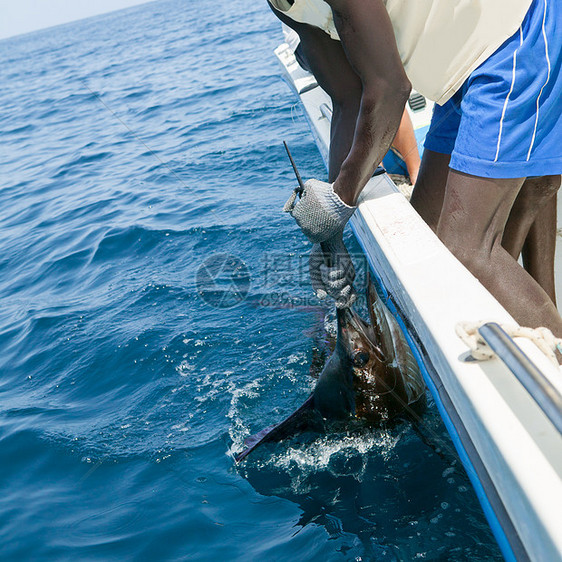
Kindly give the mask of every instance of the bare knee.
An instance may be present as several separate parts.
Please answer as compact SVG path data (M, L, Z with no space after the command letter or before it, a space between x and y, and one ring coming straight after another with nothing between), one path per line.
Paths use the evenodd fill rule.
M549 198L556 194L560 187L561 183L561 175L551 175L549 176L545 176L538 178L531 178L527 180L535 185L543 197Z
M482 247L473 247L463 244L459 239L448 240L445 236L442 240L452 254L477 278L481 279L489 273L491 260L490 261L491 252Z
M451 224L445 224L441 221L437 233L440 239L452 254L476 277L483 283L493 274L492 269L493 254L498 250L498 246L501 246L499 238L485 235L488 233L483 233L479 236L474 236L474 233L470 234L461 228L455 227Z
M533 178L527 178L523 185L518 198L520 204L530 210L534 210L551 199L559 190L561 183L561 175L552 175Z

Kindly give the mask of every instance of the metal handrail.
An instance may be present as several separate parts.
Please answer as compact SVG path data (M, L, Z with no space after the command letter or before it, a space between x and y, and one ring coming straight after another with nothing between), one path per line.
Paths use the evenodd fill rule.
M505 331L496 323L491 322L484 325L479 329L479 333L489 346L516 377L521 383L558 431L562 435L562 395Z
M331 121L332 117L332 110L327 103L322 103L319 107L322 116Z

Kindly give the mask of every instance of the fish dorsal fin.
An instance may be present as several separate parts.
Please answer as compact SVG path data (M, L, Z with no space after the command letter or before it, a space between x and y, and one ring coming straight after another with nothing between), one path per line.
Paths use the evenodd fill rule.
M386 358L394 363L392 367L402 382L409 404L415 402L424 396L425 385L417 363L404 335L397 322L379 296L373 283L370 282L370 276L368 276L367 299L370 317L375 336L380 343L381 350Z
M405 346L410 353L411 353L406 341L397 321L378 294L374 284L370 283L367 287L370 319L373 325L374 334L378 341L382 352L388 362L401 361L397 356L398 351L397 346Z
M367 276L367 302L371 324L374 336L385 358L391 357L393 349L389 349L389 338L391 338L390 329L387 318L384 304L378 294L374 284L371 281L369 273ZM389 351L391 355L389 356Z

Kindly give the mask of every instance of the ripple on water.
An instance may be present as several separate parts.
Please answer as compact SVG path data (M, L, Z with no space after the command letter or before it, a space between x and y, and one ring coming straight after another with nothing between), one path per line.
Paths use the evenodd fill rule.
M232 459L247 435L283 418L306 399L314 383L309 370L323 320L317 306L303 307L266 298L274 292L310 297L309 284L267 278L269 258L291 258L294 270L310 248L293 222L280 210L295 182L280 141L287 139L304 177L326 175L301 111L281 79L272 52L280 37L280 28L265 3L223 2L164 0L0 42L0 115L5 156L0 163L0 496L0 549L2 559L279 560L405 560L424 559L491 560L499 556L467 478L450 448L434 406L429 409L423 424L440 453L423 443L407 423L383 430L339 429L327 435L307 434L263 447L237 468ZM215 253L229 253L243 260L252 276L248 299L231 308L212 308L197 295L196 274L204 259Z

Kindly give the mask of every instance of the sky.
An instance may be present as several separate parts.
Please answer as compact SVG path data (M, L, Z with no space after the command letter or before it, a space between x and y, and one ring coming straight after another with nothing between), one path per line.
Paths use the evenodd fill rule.
M60 24L143 3L148 0L0 0L0 39Z

